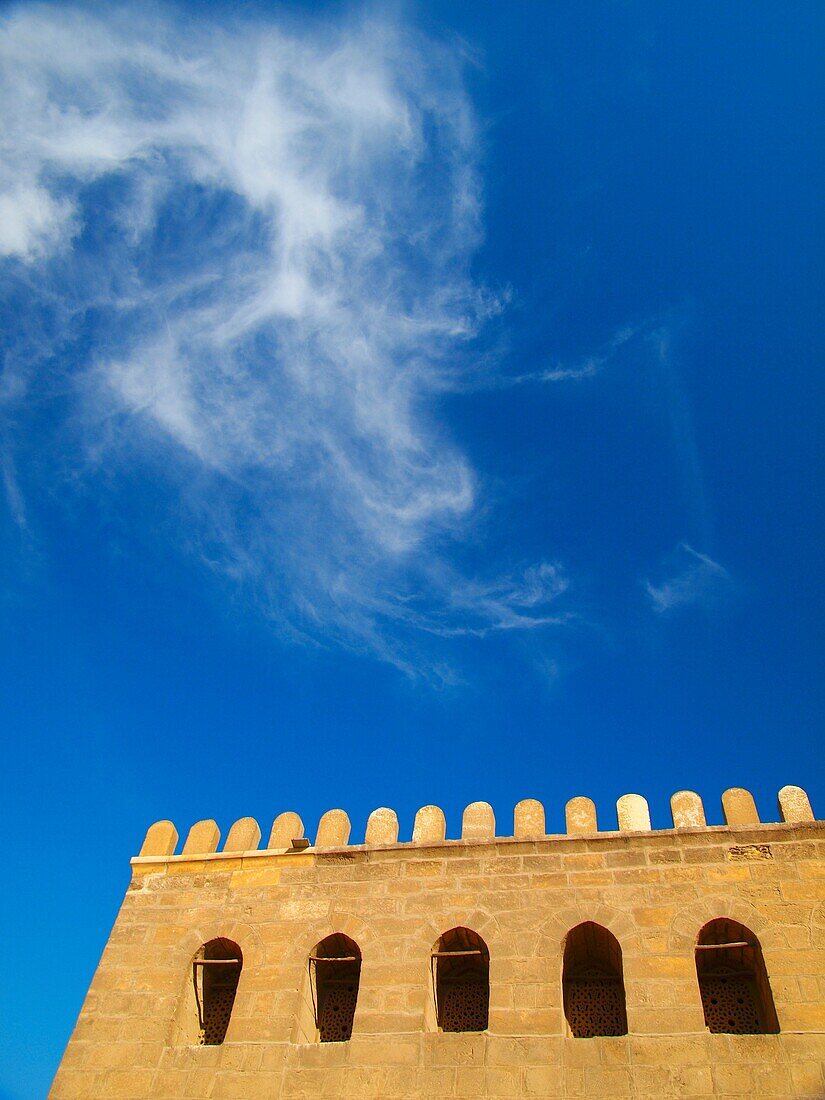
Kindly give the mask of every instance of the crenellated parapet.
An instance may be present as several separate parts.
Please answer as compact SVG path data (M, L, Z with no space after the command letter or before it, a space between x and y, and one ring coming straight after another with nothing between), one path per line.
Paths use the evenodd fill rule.
M383 806L353 823L342 807L320 812L307 829L297 812L280 812L271 825L243 816L221 834L216 820L201 820L180 836L170 820L150 828L53 1091L54 1100L94 1097L169 1098L359 1097L385 1100L574 1098L641 1100L718 1096L797 1100L825 1094L825 821L815 821L808 796L799 787L784 787L770 812L742 788L731 788L706 808L697 792L681 790L651 809L642 793L626 793L610 806L581 795L549 810L535 797L505 808L478 801L445 812L434 804L402 816Z
M219 826L211 819L196 822L190 829L178 856L178 831L170 821L155 822L148 831L137 859L159 861L238 853L336 849L349 846L352 823L343 809L330 809L320 817L313 846L309 844L300 815L291 811L280 813L273 823L266 848L260 849L262 833L257 820L246 816L233 824L221 849ZM497 840L552 840L560 834L546 834L545 809L541 802L533 798L521 800L514 809L512 833L499 833L492 807L487 802L473 802L463 811L460 837L448 842L445 815L439 807L429 804L416 813L410 842L399 842L399 819L392 809L382 807L372 811L366 824L364 847L388 847L411 848L448 843L486 844ZM616 802L617 829L599 827L595 803L582 795L568 800L565 812L566 836L573 837L626 834L633 835L653 832L648 802L641 794L624 794ZM670 800L673 830L701 830L745 828L762 824L752 793L740 788L730 788L721 795L724 826L708 826L702 799L695 791L677 791ZM810 801L802 787L784 786L778 793L779 824L796 825L815 821Z

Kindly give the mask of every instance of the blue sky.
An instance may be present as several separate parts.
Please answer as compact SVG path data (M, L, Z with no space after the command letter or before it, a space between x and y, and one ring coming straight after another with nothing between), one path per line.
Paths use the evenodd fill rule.
M4 827L8 853L3 917L15 998L4 1003L0 1097L44 1095L128 881L128 862L151 820L216 818L224 832L236 817L298 810L310 835L325 808L346 808L357 840L373 807L394 806L407 839L418 805L442 804L454 837L467 801L489 799L506 834L519 798L543 799L551 832L561 829L566 798L594 796L605 828L615 826L615 798L631 790L648 796L655 826L667 827L669 794L696 788L717 823L721 790L743 784L771 820L779 786L800 783L822 813L821 568L822 255L821 4L419 3L397 6L194 4L172 8L7 4L0 15L0 271L3 359L0 405Z

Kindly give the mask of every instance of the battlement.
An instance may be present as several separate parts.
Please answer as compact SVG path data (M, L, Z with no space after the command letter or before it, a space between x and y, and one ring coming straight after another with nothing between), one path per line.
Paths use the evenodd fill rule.
M213 819L196 822L189 831L181 852L176 854L179 835L172 821L158 821L149 828L138 856L131 861L136 864L209 859L251 854L355 848L394 847L413 849L436 844L473 844L504 840L551 840L566 837L587 838L670 831L652 829L648 802L641 794L622 794L616 804L617 829L600 829L595 802L581 795L568 800L565 807L566 834L547 834L544 805L531 797L515 805L512 834L498 834L493 808L486 802L473 802L464 809L460 839L447 839L445 814L437 805L424 806L416 813L410 842L399 842L399 820L394 810L384 807L374 810L367 819L364 846L350 846L351 822L344 809L331 809L322 815L317 828L314 845L309 845L300 815L290 810L276 816L265 848L260 848L262 832L255 818L243 817L233 824L220 851L220 830ZM724 825L708 825L702 798L693 791L677 791L669 801L674 830L709 831L772 824L799 825L815 821L808 794L798 786L784 786L778 793L778 822L761 822L752 793L742 788L729 788L721 796Z
M670 800L672 827L653 829L647 800L638 794L624 794L609 813L581 795L566 802L563 833L548 833L558 816L533 798L521 800L503 828L486 801L467 805L452 839L441 807L425 805L401 830L393 809L374 810L352 844L349 816L340 808L325 812L310 839L297 812L279 813L267 838L254 818L241 818L222 837L215 820L197 821L179 845L177 828L167 820L151 826L51 1094L57 1100L104 1096L137 1100L344 1097L378 1100L592 1098L596 1100L701 1100L716 1095L792 1100L825 1095L825 822L816 821L805 791L788 785L778 795L776 821L762 821L750 791L731 787L707 816L699 794L679 790Z

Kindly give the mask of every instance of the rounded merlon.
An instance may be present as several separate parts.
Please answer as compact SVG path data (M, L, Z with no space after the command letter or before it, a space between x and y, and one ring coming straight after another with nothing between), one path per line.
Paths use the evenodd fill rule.
M174 854L178 839L178 833L173 823L167 820L161 820L151 825L148 829L139 854L143 857L158 856L169 856Z
M598 831L596 806L592 799L584 796L576 796L567 802L565 808L566 830L568 834L593 833Z
M391 809L384 807L372 811L367 822L365 837L365 844L370 845L392 845L398 842L399 825L396 813Z
M780 814L783 822L792 823L814 821L814 815L808 795L800 786L786 785L778 793L778 799Z
M215 821L211 819L205 819L194 824L190 829L183 848L183 855L194 855L211 854L217 851L220 838L220 831Z
M495 819L493 810L490 804L486 802L481 801L470 804L465 808L462 819L462 839L493 839L495 835Z
M261 839L261 830L257 821L251 817L245 817L236 821L231 827L223 848L223 852L235 852L257 850Z
M706 817L701 797L695 792L687 790L682 790L673 794L670 801L673 824L675 828L693 828L706 826Z
M760 821L758 813L753 796L750 792L742 788L730 788L723 793L722 798L723 811L726 824L731 827L756 824Z
M299 815L291 811L287 811L278 815L273 824L267 846L268 849L286 849L292 846L293 840L304 837L304 825Z
M650 831L651 827L650 815L647 800L641 795L632 793L621 796L617 801L617 814L619 831Z
M544 837L546 828L545 817L545 810L543 804L535 799L529 798L520 801L516 806L514 812L514 837Z
M319 822L315 843L315 847L339 847L348 845L351 828L351 824L347 813L340 809L333 809L324 813Z
M444 813L439 806L432 805L421 807L416 813L412 837L413 843L419 844L443 841L446 836L446 821Z

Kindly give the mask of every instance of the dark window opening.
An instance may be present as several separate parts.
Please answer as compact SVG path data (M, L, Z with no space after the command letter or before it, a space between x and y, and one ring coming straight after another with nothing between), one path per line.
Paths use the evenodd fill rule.
M621 948L615 937L606 929L592 922L584 922L569 932L565 941L563 969L563 1000L565 1015L573 1038L627 1035L627 1024Z
M199 1040L202 1045L221 1045L224 1041L234 1003L242 967L242 954L238 945L227 939L217 938L204 945L193 962L193 981L199 1021Z
M342 933L336 933L326 938L314 949L309 960L311 986L314 990L316 1022L321 1042L341 1042L351 1038L359 988L361 965L361 953L356 943Z
M774 1033L780 1031L759 940L744 926L729 918L718 918L705 925L699 935L696 948L696 968L706 1027L712 1033L745 1034Z
M478 934L465 928L456 928L442 935L434 948L432 960L438 1027L445 1032L474 1032L487 1030L489 1013L489 952L485 943Z

